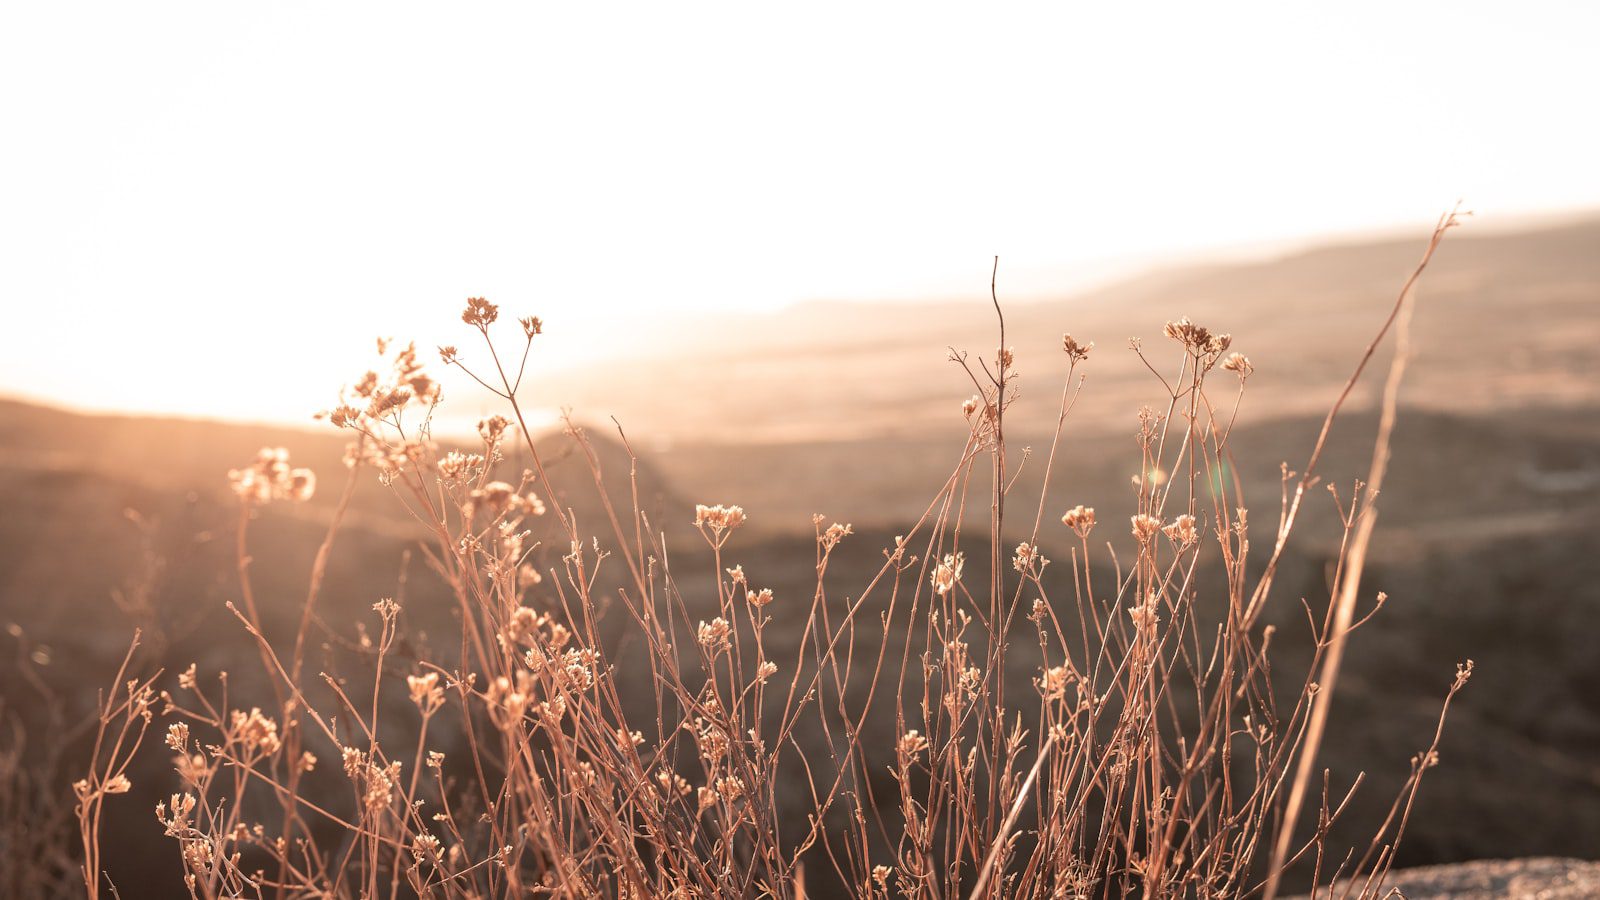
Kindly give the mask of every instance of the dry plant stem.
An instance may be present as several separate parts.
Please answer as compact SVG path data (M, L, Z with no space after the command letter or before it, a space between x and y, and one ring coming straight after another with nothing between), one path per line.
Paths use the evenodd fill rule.
M1317 680L1320 689L1312 701L1312 708L1287 805L1273 849L1264 900L1274 899L1303 803L1312 778L1342 660L1347 634L1353 621L1361 579L1377 515L1376 503L1387 469L1400 389L1409 355L1409 327L1415 286L1449 229L1457 225L1458 213L1454 211L1442 216L1418 264L1402 288L1388 321L1362 361L1363 366L1392 323L1398 322L1397 343L1384 389L1380 421L1366 483L1368 501L1363 508L1347 557L1332 610L1333 622L1328 649L1322 660ZM1329 415L1295 499L1296 508L1330 428L1337 405ZM1359 367L1337 402L1341 406L1362 371ZM1292 512L1283 532L1293 524Z
M299 684L302 675L305 644L333 545L355 491L361 464L357 460L349 468L345 484L328 529L315 555L301 618L297 631L289 676L292 684ZM292 845L298 816L297 803L302 772L298 766L290 766L287 788L283 801L283 840ZM298 704L289 704L285 710L284 734L287 759L298 760L302 752L304 734L299 726ZM287 878L288 858L285 854L281 863L279 875L280 884Z

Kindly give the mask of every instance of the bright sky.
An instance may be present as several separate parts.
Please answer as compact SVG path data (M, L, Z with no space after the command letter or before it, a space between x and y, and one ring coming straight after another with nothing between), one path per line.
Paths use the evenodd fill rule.
M659 319L725 309L768 309L806 300L982 295L994 253L1017 293L1062 292L1130 263L1401 225L1422 232L1445 206L1464 197L1483 223L1599 205L1600 4L1584 2L1270 3L841 4L648 4L8 3L0 16L0 304L4 304L0 392L84 407L301 421L359 373L374 334L464 343L457 312L470 293L546 319L548 364L580 364L648 343Z

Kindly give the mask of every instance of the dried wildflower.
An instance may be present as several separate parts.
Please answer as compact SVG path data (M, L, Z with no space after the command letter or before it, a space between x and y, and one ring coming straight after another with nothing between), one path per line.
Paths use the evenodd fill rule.
M1034 571L1036 566L1041 569L1048 564L1048 560L1042 556L1035 545L1025 542L1021 542L1016 549L1013 561L1014 568L1019 572L1028 573Z
M296 765L297 770L302 773L309 773L315 769L318 759L314 754L308 751L303 751Z
M732 630L728 621L720 617L716 617L710 622L700 621L697 631L697 639L701 646L714 657L730 649L730 639Z
M386 620L391 620L397 616L401 608L392 598L382 598L374 603L372 607L373 611L379 613L380 617Z
M770 661L764 661L757 667L756 680L759 683L764 684L777 672L778 668L776 664Z
M502 481L493 481L470 493L467 505L467 515L474 516L480 511L486 511L489 515L497 517L508 510L517 496L516 489L511 485Z
M877 865L872 868L871 877L880 889L886 889L888 880L893 871L890 866L882 865Z
M130 780L125 775L117 774L108 779L103 786L102 791L107 794L116 794L127 793L132 787Z
M437 770L442 768L442 765L445 758L445 754L438 751L429 751L427 757L427 764L429 767Z
M364 752L354 747L341 747L341 759L343 769L347 776L353 779L359 775L366 762L366 756Z
M1043 599L1035 598L1032 604L1030 612L1027 618L1036 623L1042 623L1049 613L1049 608Z
M165 827L167 836L181 836L188 830L196 805L196 798L191 794L181 794L173 793L169 801L159 801L156 808L156 815L159 822Z
M1139 514L1131 517L1132 533L1142 544L1146 543L1160 531L1162 526L1158 518L1144 514Z
M1163 330L1166 336L1181 343L1193 353L1218 355L1226 351L1231 344L1231 336L1226 334L1213 334L1207 328L1192 323L1186 316L1176 321L1166 323Z
M1014 349L1010 347L1006 347L999 350L998 355L998 360L999 364L1002 369L1009 369L1013 367L1015 358Z
M739 506L725 506L721 505L711 506L701 504L696 506L695 526L703 530L708 528L715 534L719 535L726 531L731 531L741 526L746 518L744 510Z
M498 727L505 728L520 720L527 711L532 699L531 694L532 686L529 673L518 671L515 683L507 676L500 676L492 680L485 689L484 698L489 710L491 718Z
M1092 341L1086 344L1081 344L1069 334L1063 334L1063 350L1068 356L1070 361L1074 363L1082 361L1086 358L1095 345Z
M821 536L820 541L825 550L831 550L846 536L853 534L852 526L848 524L832 523Z
M542 322L540 318L531 316L521 318L518 320L524 331L526 337L530 339L534 336L538 335L542 333Z
M741 564L725 570L733 584L739 585L748 583Z
M981 398L976 394L964 401L961 408L964 416L969 419L976 413L981 404Z
M686 779L674 772L663 768L656 773L655 780L665 793L681 797L687 795L693 790Z
M418 676L407 676L407 682L411 700L426 715L435 711L444 703L444 691L438 685L439 678L437 672L428 672Z
M296 502L304 502L311 499L315 491L316 483L315 475L310 469L298 468L291 471L288 493L290 499Z
M1226 370L1237 373L1241 381L1249 377L1254 371L1253 366L1248 358L1242 354L1236 352L1228 355L1222 363L1222 367Z
M191 754L181 753L173 759L174 768L181 780L187 784L198 785L208 773L208 767L206 758L203 754L197 753Z
M1180 547L1186 547L1196 542L1198 538L1198 534L1194 516L1185 514L1179 516L1162 530L1172 542Z
M716 784L716 791L728 802L734 802L745 794L745 786L742 780L736 776L730 775L717 779Z
M168 726L165 742L166 746L173 750L181 753L185 752L189 738L189 727L187 723L180 722Z
M1046 700L1057 701L1064 699L1067 687L1072 683L1072 672L1066 665L1043 668L1041 676L1034 682Z
M366 789L363 796L363 802L369 813L375 814L388 809L391 805L400 780L401 762L393 761L386 767L371 763L367 765L364 775Z
M456 347L452 345L444 345L437 348L442 361L446 365L453 364L458 358L459 353Z
M498 319L498 306L490 303L483 298L467 298L467 306L462 315L462 320L466 323L483 329Z
M350 427L359 423L362 417L362 412L359 408L345 404L337 407L328 414L331 424L338 428Z
M729 738L721 728L700 718L696 718L694 732L701 756L707 763L713 763L726 756L729 748Z
M918 730L912 729L904 733L897 741L897 750L902 757L908 760L913 759L928 749L929 743L925 736L921 735Z
M1094 508L1084 506L1080 504L1067 511L1062 518L1063 524L1070 528L1082 538L1086 538L1097 522Z
M931 582L936 593L943 595L952 590L961 577L964 560L964 555L959 553L945 555L942 562L937 565L931 577Z
M265 755L276 754L282 745L278 735L276 722L264 715L259 708L252 708L248 714L235 709L231 714L230 738L240 743L248 751Z
M714 806L717 800L717 792L712 788L702 786L697 789L697 802L698 810L703 811Z
M315 489L315 475L308 469L290 467L288 450L281 448L263 448L252 465L246 468L230 470L228 475L233 492L247 505L260 506L279 499L289 499L300 502L310 499Z
M413 855L416 861L420 863L437 859L440 847L440 842L434 835L423 833L414 838L412 846Z
M1130 607L1128 611L1131 619L1138 630L1153 629L1159 623L1160 619L1156 612L1156 608L1153 597L1152 602L1146 605Z
M747 602L756 607L761 608L767 606L773 599L773 593L771 589L764 588L758 592L753 590L747 591Z
M479 421L477 429L484 443L491 446L500 443L511 421L503 416L497 414L485 418Z
M485 461L483 456L476 454L465 454L455 451L451 451L438 462L438 470L442 479L447 482L460 482L468 480L483 466Z

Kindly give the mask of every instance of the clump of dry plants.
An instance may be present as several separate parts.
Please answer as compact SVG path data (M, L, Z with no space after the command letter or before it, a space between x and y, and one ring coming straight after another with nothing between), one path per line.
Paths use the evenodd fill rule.
M1165 324L1166 353L1133 345L1162 385L1161 405L1140 411L1132 502L1121 512L1053 502L1050 481L1094 345L1063 337L1061 402L1039 498L1012 497L1007 415L1019 385L1013 352L952 356L972 382L966 445L920 519L885 547L877 574L842 599L827 573L838 549L863 535L818 516L811 597L775 594L738 560L746 510L728 503L697 506L691 523L704 546L667 550L665 529L640 508L616 509L603 489L603 534L588 533L556 495L518 399L525 364L544 324L521 318L522 359L512 368L497 352L498 306L473 297L461 318L482 340L482 357L442 346L442 363L461 368L506 405L479 424L477 447L445 448L430 433L441 391L411 346L379 345L386 362L360 379L327 418L352 435L344 493L311 573L299 631L291 642L266 639L250 587L248 528L255 507L309 497L316 480L273 449L230 476L240 501L238 623L255 638L273 703L237 703L226 673L183 671L173 684L121 674L104 702L92 771L76 786L87 890L99 897L99 811L127 788L126 765L153 728L176 770L170 795L155 811L195 897L794 897L823 887L860 897L1271 897L1285 869L1307 863L1314 881L1377 896L1435 746L1420 749L1392 814L1366 847L1330 847L1327 836L1349 799L1316 775L1316 748L1344 640L1372 614L1351 616L1374 509L1360 492L1342 510L1346 546L1326 609L1309 615L1316 651L1296 695L1279 696L1269 663L1273 629L1261 622L1274 582L1338 405L1300 475L1285 471L1283 504L1264 568L1252 576L1250 516L1235 485L1207 475L1230 456L1229 437L1253 367L1225 335L1184 319ZM425 558L449 587L460 616L458 657L401 657L405 601L375 597L370 628L351 641L372 673L371 694L352 695L344 679L308 670L306 645L329 553L356 480L376 474L431 536ZM618 666L648 668L652 695L634 703L618 689ZM709 571L709 595L691 604L674 570L695 564ZM583 430L566 433L599 485L605 476ZM600 620L620 616L632 649L619 656ZM1042 663L1024 680L1006 663L1025 645ZM774 611L797 623L798 640L774 641ZM1471 672L1470 662L1441 684L1446 706ZM881 634L875 659L859 657L855 634ZM1115 577L1096 581L1090 561L1106 555ZM333 778L338 791L305 789L313 772ZM1221 566L1220 584L1198 577L1201 561ZM403 697L408 713L397 719L384 697ZM1408 304L1409 282L1380 338ZM977 535L962 528L975 514L989 521ZM513 448L532 465L509 472ZM1454 218L1442 221L1420 269Z

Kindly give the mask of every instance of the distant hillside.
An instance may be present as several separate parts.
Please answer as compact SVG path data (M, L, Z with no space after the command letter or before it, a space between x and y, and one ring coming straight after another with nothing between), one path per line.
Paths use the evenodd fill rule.
M600 422L615 414L641 441L706 443L887 438L935 434L958 420L957 406L973 390L945 348L992 353L998 337L985 283L963 303L814 303L777 313L697 323L695 335L624 363L568 373L539 386L539 394ZM1267 417L1322 411L1377 328L1421 252L1427 234L1420 228L1415 239L1335 245L1256 264L1189 268L1152 274L1092 293L1043 303L1006 304L1003 257L999 281L1007 328L1024 380L1020 417L1047 421L1057 401L1064 367L1058 345L1063 331L1098 344L1087 368L1088 387L1073 420L1081 430L1125 433L1139 403L1159 401L1162 388L1128 349L1128 338L1137 336L1158 368L1176 359L1160 330L1165 321L1184 315L1235 338L1234 346L1258 367L1245 406ZM1474 234L1472 222L1449 235L1422 285L1415 327L1416 361L1407 380L1407 402L1442 410L1482 411L1514 406L1569 407L1600 398L1600 345L1593 340L1595 309L1600 306L1600 219L1524 232Z

